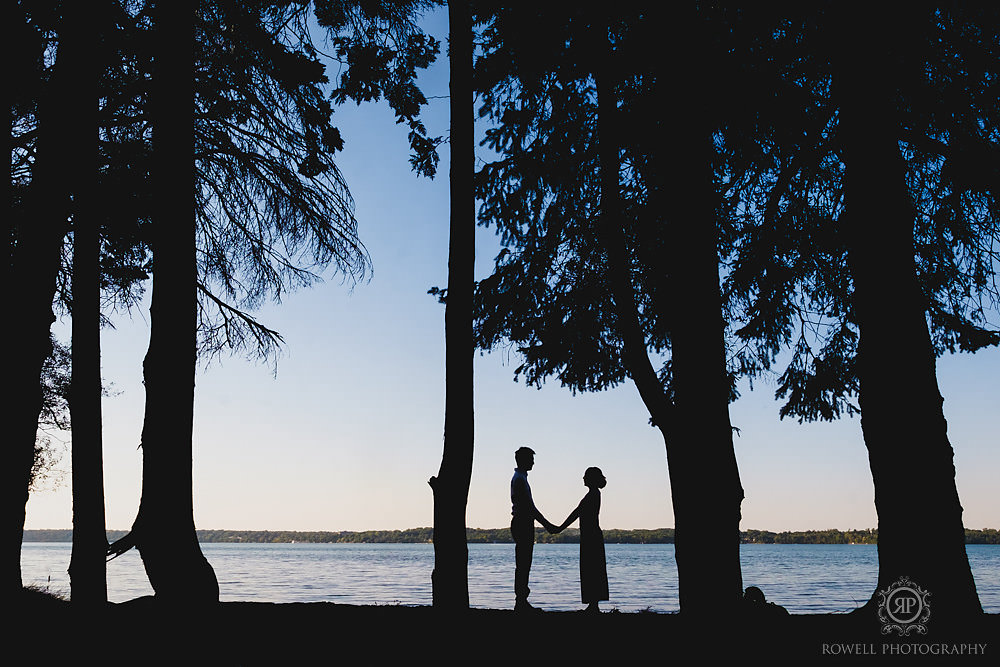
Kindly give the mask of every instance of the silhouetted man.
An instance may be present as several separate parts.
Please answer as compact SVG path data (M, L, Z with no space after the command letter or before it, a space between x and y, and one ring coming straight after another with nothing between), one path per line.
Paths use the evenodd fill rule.
M516 466L511 483L511 494L512 510L511 531L515 544L515 611L525 611L534 609L527 601L530 590L528 586L529 575L532 559L535 534L535 520L539 521L549 532L556 532L556 527L545 518L534 505L526 474L533 468L535 451L527 447L520 447L515 453Z

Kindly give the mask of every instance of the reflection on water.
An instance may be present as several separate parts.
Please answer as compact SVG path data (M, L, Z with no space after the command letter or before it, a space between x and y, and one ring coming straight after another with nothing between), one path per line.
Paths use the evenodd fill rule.
M202 549L218 575L222 601L297 602L323 601L353 604L430 605L433 546L425 544L203 544ZM875 589L878 556L874 545L742 545L741 552L744 586L757 585L770 600L784 606L792 613L848 612L863 603ZM607 554L611 600L602 606L607 610L672 612L678 609L677 579L673 545L608 545ZM583 607L579 599L579 545L539 543L536 547L531 574L532 603L547 610L575 610ZM511 608L513 604L513 544L471 544L469 562L470 601L474 608ZM22 552L22 576L24 583L45 586L56 592L69 592L67 572L72 546L60 543L25 543ZM1000 545L969 545L967 551L985 612L1000 613ZM134 550L108 563L109 599L115 603L151 593L139 556Z

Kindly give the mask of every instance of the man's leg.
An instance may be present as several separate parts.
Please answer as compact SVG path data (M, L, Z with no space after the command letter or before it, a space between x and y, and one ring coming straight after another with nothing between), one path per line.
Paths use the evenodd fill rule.
M534 532L533 525L529 528L512 526L512 535L515 541L515 579L514 583L515 599L515 609L529 607L527 600L531 590L528 585L530 569L532 564L534 540Z
M533 555L533 541L523 539L516 542L515 547L515 594L516 602L520 605L526 603L531 590L528 585L530 571Z

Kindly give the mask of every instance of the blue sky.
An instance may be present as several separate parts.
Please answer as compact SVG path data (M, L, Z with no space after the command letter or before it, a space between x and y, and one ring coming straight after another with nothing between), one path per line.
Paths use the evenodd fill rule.
M445 145L437 180L420 179L409 170L405 127L397 126L385 104L341 107L335 117L347 144L338 161L355 199L360 234L373 259L373 278L350 289L336 277L260 311L259 319L282 334L287 344L276 367L251 364L238 357L222 359L198 371L193 460L196 525L201 529L343 530L398 529L431 525L433 504L427 478L437 473L441 457L444 407L444 309L426 290L446 284L448 233L448 153ZM664 446L631 382L606 392L574 395L552 382L538 390L512 381L518 355L499 351L476 358L476 452L468 515L470 527L500 527L509 524L509 486L515 448L526 444L536 449L536 466L530 477L536 503L549 520L561 522L583 495L582 475L587 466L601 466L607 478L600 519L605 528L652 528L673 526ZM804 425L778 418L772 387L764 381L731 406L732 423L742 430L735 443L745 493L742 527L771 530L868 528L876 525L871 478L858 418ZM940 358L938 370L967 528L1000 527L995 479L1000 467L999 350ZM103 371L116 393L104 400L107 527L121 530L131 526L141 493L142 360L148 340L148 313L137 311L103 334ZM34 493L27 507L26 528L71 527L69 472L61 486ZM447 64L443 59L422 79L425 92L434 98L426 116L430 132L441 135L447 131ZM486 276L499 247L491 230L478 230L478 276ZM429 22L433 33L443 38L443 15ZM919 488L914 491L914 510L920 512ZM57 334L68 332L68 323L59 323Z

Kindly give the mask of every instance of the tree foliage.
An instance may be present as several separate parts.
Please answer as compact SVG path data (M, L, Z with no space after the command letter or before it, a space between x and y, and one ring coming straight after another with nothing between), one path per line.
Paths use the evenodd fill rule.
M428 137L419 115L426 99L415 83L416 74L435 60L440 43L415 27L418 14L435 2L316 3L212 0L198 2L195 96L198 241L199 249L199 346L205 359L229 349L264 358L274 354L282 342L279 334L251 314L269 300L279 302L288 291L314 284L329 270L351 283L366 278L371 262L358 235L350 191L333 159L345 142L333 120L336 104L385 99L409 130L414 159L429 176L436 170L438 138ZM129 310L139 302L152 269L147 230L150 217L150 126L146 107L152 65L150 3L133 1L117 4L108 38L114 57L102 75L100 198L115 205L104 207L102 225L102 272L107 305ZM49 68L59 45L58 8L50 3L25 2L20 25L26 46L24 76L14 101L12 168L16 207L30 183L37 139L36 105L50 75ZM71 301L70 252L65 252L57 300L68 313ZM324 57L341 65L337 80L330 82Z
M726 285L749 375L769 371L779 357L788 362L778 374L777 396L785 400L780 414L808 421L856 413L857 377L854 363L858 334L851 302L852 284L843 229L846 218L839 93L833 75L839 38L830 32L830 9L824 4L788 11L760 8L745 11L744 24L754 37L740 41L740 94L753 112L719 135L728 210L740 230ZM892 84L900 120L899 144L914 212L915 261L936 353L975 350L1000 343L997 274L1000 245L1000 220L995 183L1000 163L1000 126L995 104L1000 58L995 41L985 36L1000 20L996 9L949 3L940 7L919 4L915 10L917 30L898 57L913 75Z
M523 359L514 374L537 386L550 376L575 392L598 390L618 385L626 378L606 273L606 254L598 232L600 194L596 86L587 66L594 58L585 56L591 44L588 18L581 8L565 13L562 9L521 7L500 9L483 33L485 56L477 62L476 83L481 98L480 116L491 120L483 143L498 157L483 164L476 177L480 223L495 228L503 246L491 275L477 284L475 332L478 346L487 349L509 344L515 347ZM651 336L654 346L662 350L663 337Z

